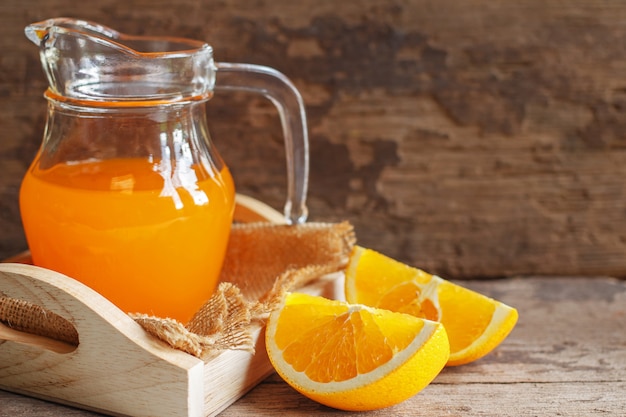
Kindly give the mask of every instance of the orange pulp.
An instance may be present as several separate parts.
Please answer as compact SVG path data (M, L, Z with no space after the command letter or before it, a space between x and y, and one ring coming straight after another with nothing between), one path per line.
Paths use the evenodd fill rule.
M36 161L23 180L20 196L21 213L26 235L35 265L58 271L82 282L106 297L125 312L137 312L177 319L185 324L210 296L216 286L226 249L234 207L234 185L227 167L218 172L197 165L173 170L161 169L165 165L144 159L120 159L57 165L42 171Z

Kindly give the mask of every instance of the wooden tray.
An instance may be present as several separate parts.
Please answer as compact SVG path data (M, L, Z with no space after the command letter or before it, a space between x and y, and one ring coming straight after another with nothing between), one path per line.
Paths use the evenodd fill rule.
M136 322L99 294L82 284L59 273L22 263L25 257L15 257L8 263L0 263L0 295L33 303L66 319L74 326L79 336L79 343L77 347L43 337L16 331L0 323L0 389L14 392L112 415L133 416L212 416L226 408L274 371L265 352L263 328L254 328L256 354L232 350L217 354L206 361L174 349L149 335ZM262 203L244 196L238 196L235 218L239 221L268 220L282 223L283 216ZM306 288L307 292L333 298L341 293L340 281L337 276L329 276Z

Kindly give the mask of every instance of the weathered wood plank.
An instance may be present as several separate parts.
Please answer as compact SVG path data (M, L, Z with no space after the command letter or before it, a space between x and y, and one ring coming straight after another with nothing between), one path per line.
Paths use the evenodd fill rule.
M314 403L300 396L283 383L276 382L274 387L268 381L250 393L241 401L220 414L224 417L247 415L264 416L273 416L283 413L293 416L361 416L365 417L402 416L450 416L454 417L491 416L516 417L521 416L609 416L622 417L626 411L626 401L623 396L626 391L626 382L568 383L543 384L539 383L489 384L432 384L411 400L391 408L362 414L356 413L341 413Z
M92 4L70 0L27 1L7 0L0 3L0 125L4 129L0 146L0 259L26 248L19 220L17 197L20 181L41 140L45 108L41 94L45 87L36 48L23 37L23 27L31 22L58 15L73 15L102 22L124 32L184 36L208 40L215 48L216 60L270 65L287 74L301 91L308 109L311 141L310 213L316 220L352 220L361 243L444 276L458 278L537 274L626 276L626 182L626 84L623 77L626 64L626 4L609 0L579 0L562 3L531 0L495 4L486 0L401 1L397 0L333 2L278 0L228 0L207 4L195 1L107 0ZM285 179L280 125L274 108L265 101L242 94L216 97L209 103L209 122L216 144L233 171L239 190L278 208L284 203Z
M469 281L468 286L516 307L520 314L519 323L506 341L491 354L472 364L446 369L423 391L409 400L393 408L366 413L340 413L347 416L434 416L445 415L469 417L490 416L554 415L607 416L623 417L626 413L626 282L608 278L538 278L526 277L491 281ZM337 412L307 399L292 389L274 374L221 414L226 417L243 415L272 416L279 414L294 416L335 416ZM95 415L0 391L0 417L19 417L63 415L90 416Z
M551 384L523 383L506 385L486 384L450 385L434 384L426 388L417 398L388 409L364 413L338 412L315 403L299 395L283 382L271 378L220 415L224 417L248 415L261 417L282 414L296 417L301 416L361 416L365 417L402 416L423 416L444 415L453 417L494 416L512 417L536 415L560 415L609 416L622 417L626 411L624 396L626 392L626 383L600 382L592 384L584 383L561 383ZM90 412L57 405L0 391L0 417L55 417L59 416L94 417L100 415Z

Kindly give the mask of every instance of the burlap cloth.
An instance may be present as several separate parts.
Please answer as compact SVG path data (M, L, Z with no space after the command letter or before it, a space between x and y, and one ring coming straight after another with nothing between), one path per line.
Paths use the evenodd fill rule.
M293 291L325 276L344 268L355 241L354 228L348 222L336 223L310 223L294 226L259 223L233 224L226 256L217 290L188 323L184 324L171 319L137 314L129 315L148 332L173 347L201 358L206 358L219 351L230 349L254 351L253 331L256 324L262 324L286 291ZM68 321L53 313L30 303L0 295L0 321L16 329L48 337L76 345L79 337L74 328Z

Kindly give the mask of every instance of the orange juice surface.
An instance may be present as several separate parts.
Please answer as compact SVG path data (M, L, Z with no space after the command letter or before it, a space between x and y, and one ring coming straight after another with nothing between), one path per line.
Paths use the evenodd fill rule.
M210 172L198 166L171 167L169 162L151 162L147 159L114 159L110 160L57 165L44 171L33 165L23 180L20 196L20 203L25 232L35 264L63 273L84 283L102 294L126 312L137 312L173 318L185 323L211 295L216 285L226 248L234 207L234 186L229 171L225 168L220 172Z

